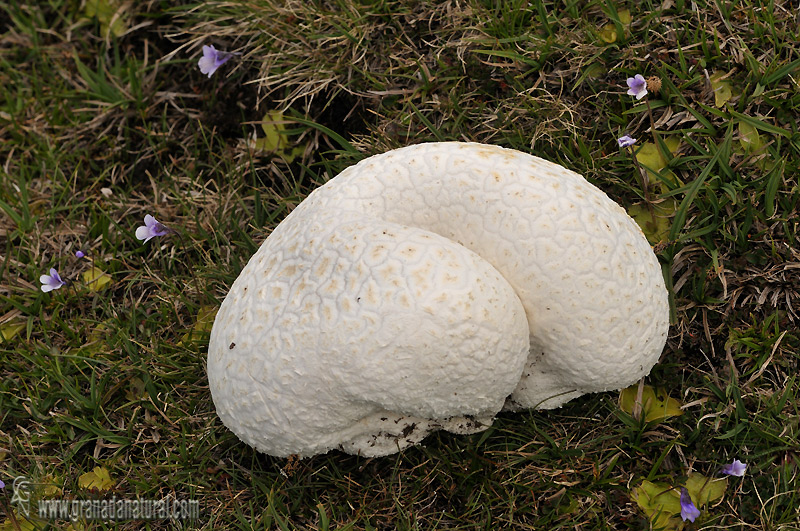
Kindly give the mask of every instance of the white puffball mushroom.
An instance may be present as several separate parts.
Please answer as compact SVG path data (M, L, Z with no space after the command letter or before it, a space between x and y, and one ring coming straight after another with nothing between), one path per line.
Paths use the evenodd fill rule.
M418 442L435 429L468 434L486 429L501 409L554 408L582 394L625 388L649 373L661 354L668 331L668 300L660 265L641 230L623 209L579 175L556 164L514 150L474 143L447 142L414 145L364 159L317 189L277 226L235 280L216 317L210 339L207 370L213 400L222 422L246 443L272 456L310 456L336 449L366 456L388 455Z

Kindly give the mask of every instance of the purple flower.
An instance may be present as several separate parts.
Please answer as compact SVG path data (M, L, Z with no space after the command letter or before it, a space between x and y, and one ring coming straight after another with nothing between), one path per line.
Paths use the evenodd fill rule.
M5 488L5 484L1 479L0 481L0 489L1 489Z
M203 74L207 74L209 78L213 75L215 71L232 57L239 54L216 50L213 45L205 45L202 47L203 53L203 57L198 62L198 66Z
M627 84L629 88L627 92L628 95L635 96L637 100L641 99L648 93L647 88L646 80L642 75L637 74L632 78L627 78Z
M736 458L732 463L724 465L721 469L721 473L728 475L738 476L739 477L743 476L747 466L745 463L743 463Z
M55 268L51 268L49 273L49 275L40 275L40 281L42 284L41 291L46 293L56 289L58 289L65 285L65 283L61 278Z
M156 220L153 216L148 214L144 219L145 225L137 227L135 234L136 238L140 240L144 240L145 243L154 237L163 236L170 233L171 230Z
M692 501L688 490L684 487L682 487L680 496L681 514L683 521L690 520L688 521L694 522L695 520L701 513L696 507Z
M78 258L82 258L86 256L84 252L80 250L79 250L75 252L75 256Z
M618 142L619 146L623 148L631 146L638 140L627 135L624 135L618 139Z

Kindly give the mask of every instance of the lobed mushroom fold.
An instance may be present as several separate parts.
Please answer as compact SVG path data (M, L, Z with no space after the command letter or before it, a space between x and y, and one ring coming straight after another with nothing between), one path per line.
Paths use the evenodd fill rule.
M469 434L486 429L500 410L555 408L580 395L624 388L648 374L663 350L668 330L668 300L660 265L640 229L621 207L579 175L556 164L513 150L477 143L443 142L410 146L364 159L314 191L276 227L235 280L216 317L210 339L207 369L212 398L222 422L247 444L272 456L311 456L335 449L366 456L384 456L418 443L434 429Z

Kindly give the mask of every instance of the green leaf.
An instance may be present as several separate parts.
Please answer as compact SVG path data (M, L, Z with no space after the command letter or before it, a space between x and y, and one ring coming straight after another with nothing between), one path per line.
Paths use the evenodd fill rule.
M305 145L297 145L289 149L290 143L287 136L285 123L286 119L280 111L268 111L264 116L261 122L261 126L265 136L257 139L253 144L255 149L272 153L281 158L287 163L293 162L295 158L303 154L305 150Z
M106 340L113 329L110 319L106 321L101 322L89 332L86 341L81 348L81 354L91 357L98 353L106 349Z
M675 215L679 203L673 198L669 197L662 200L654 202L649 205L634 205L628 208L629 215L636 221L651 244L667 241L672 225L670 219ZM668 193L673 187L681 183L673 171L664 171L667 163L658 147L653 143L647 142L642 145L635 155L637 160L647 173L648 179L653 184L657 183L662 194ZM673 154L677 151L680 145L680 140L674 136L669 136L661 139L669 152Z
M641 204L633 205L628 208L628 213L637 223L651 244L656 244L660 242L667 241L671 226L670 218L674 215L679 203L673 198L668 198L663 201L658 203L652 203L649 208L647 204Z
M651 182L658 182L660 180L657 174L667 166L667 163L658 147L654 143L646 142L637 150L635 155L637 160L646 170L649 178ZM680 146L680 139L675 136L669 136L661 138L668 151L674 155Z
M781 136L789 138L792 134L787 130L765 122L763 120L740 113L732 109L728 110L732 116L751 125L757 129L767 133Z
M180 346L187 346L195 342L199 341L208 337L212 328L215 317L219 309L217 306L203 306L198 311L196 321L192 329L183 336L178 344Z
M740 120L738 124L739 138L740 144L746 153L752 153L760 150L764 144L760 137L756 128L751 123Z
M254 143L253 146L256 150L268 152L275 152L277 147L271 139L267 137L263 137L261 138L257 138Z
M94 292L98 292L102 290L112 282L112 278L102 270L96 267L93 267L83 273L82 276L90 291Z
M84 489L103 491L109 490L114 484L107 469L103 467L96 467L91 471L80 476L78 482L79 486Z
M645 422L662 421L675 416L679 416L684 413L680 408L681 405L679 401L670 397L663 389L656 389L646 384L643 388L641 403L641 410L644 415ZM620 408L629 414L633 415L636 405L636 400L638 392L638 384L635 384L622 390L620 396Z
M135 377L129 381L129 387L125 395L128 400L132 402L136 402L146 397L147 396L146 389L146 384L139 378Z
M725 74L720 73L716 73L710 77L712 89L715 97L715 105L717 108L721 108L730 100L733 95L731 82L719 79Z
M15 509L13 511L14 519L8 518L0 525L0 531L38 531L41 527L30 520L26 518Z
M48 474L39 479L39 488L41 497L46 498L51 498L62 495L64 490L59 486L64 484L61 479Z
M289 164L294 161L295 158L302 155L305 151L305 146L297 146L293 148L287 153L285 153L283 157L286 163Z
M601 40L606 43L609 44L616 42L618 36L616 27L613 23L609 23L602 26L599 30L598 35Z
M620 21L624 25L630 25L632 21L632 17L629 9L625 9L617 11L617 15Z
M287 142L284 135L285 127L283 114L279 111L268 111L262 119L261 126L265 136L260 141L259 148L264 150L277 152L280 154L286 146Z
M657 147L654 143L647 142L642 145L640 149L636 153L636 158L640 164L644 165L649 170L659 171L665 167L666 162L659 151Z
M664 142L667 146L670 152L674 155L677 151L680 145L680 139L676 136L665 136L661 137Z
M9 341L15 337L23 330L26 328L26 324L18 321L12 321L0 325L0 334L5 341Z
M693 501L698 508L712 503L722 498L727 488L727 478L712 478L706 477L700 474L692 474L687 480L685 485Z
M101 26L101 31L104 36L110 33L117 37L121 37L128 29L126 6L121 4L118 0L87 0L84 9L84 13L89 17L93 17L97 19Z
M635 488L631 493L631 497L650 519L654 528L668 530L683 530L683 522L677 515L681 513L680 500L680 493L669 485L662 482L652 482L644 480L641 485Z

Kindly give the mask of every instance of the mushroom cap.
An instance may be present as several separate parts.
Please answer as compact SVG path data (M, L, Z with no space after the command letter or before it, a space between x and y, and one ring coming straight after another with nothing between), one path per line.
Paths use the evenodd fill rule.
M448 142L414 145L367 158L318 188L276 227L238 276L217 314L209 343L208 376L214 402L222 422L246 443L273 456L309 456L337 449L368 456L386 455L418 442L436 428L466 434L487 428L501 409L554 408L582 394L624 388L649 373L661 354L668 331L668 301L660 265L638 225L618 205L576 173L542 159L513 150L483 144Z

